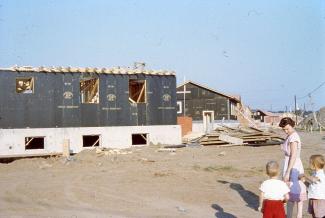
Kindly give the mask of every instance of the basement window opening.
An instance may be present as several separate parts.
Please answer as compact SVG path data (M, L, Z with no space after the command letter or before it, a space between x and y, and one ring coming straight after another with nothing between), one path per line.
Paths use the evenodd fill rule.
M132 134L132 145L147 145L148 134L144 133L146 134Z
M132 103L146 103L146 81L144 80L130 79L129 82L129 101Z
M39 149L44 149L44 138L46 137L25 137L25 148L26 150Z
M16 93L20 93L27 94L34 93L34 80L31 76L30 78L16 78Z
M91 79L81 80L80 83L80 89L81 103L87 103L98 104L99 102L99 79L97 78L93 78Z
M83 135L83 147L99 147L100 141L100 135Z

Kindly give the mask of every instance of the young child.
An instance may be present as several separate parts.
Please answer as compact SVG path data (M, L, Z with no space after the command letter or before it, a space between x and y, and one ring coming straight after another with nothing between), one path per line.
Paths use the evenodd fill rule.
M269 177L269 179L263 182L260 187L260 205L259 209L263 214L263 218L285 218L284 202L286 202L289 198L289 194L290 190L286 183L278 179L279 171L279 167L278 163L274 161L271 161L266 164L266 172Z
M320 218L325 217L325 180L324 167L325 163L324 156L320 155L312 155L310 158L310 167L313 171L312 176L305 176L306 179L310 184L308 188L308 197L309 201L308 210L310 214L312 214L313 218Z

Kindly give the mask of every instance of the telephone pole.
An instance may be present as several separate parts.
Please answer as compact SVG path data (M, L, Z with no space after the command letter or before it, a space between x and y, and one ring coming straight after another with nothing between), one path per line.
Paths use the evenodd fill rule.
M295 118L295 122L297 126L297 108L296 95L294 95L294 108Z

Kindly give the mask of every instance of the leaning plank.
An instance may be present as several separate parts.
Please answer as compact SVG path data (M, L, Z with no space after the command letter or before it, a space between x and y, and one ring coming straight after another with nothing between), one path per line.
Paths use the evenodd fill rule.
M33 141L34 137L33 137L25 144L25 148L26 147Z
M132 103L136 103L133 99L129 97L129 101Z
M140 93L136 102L139 103L140 99L141 99L144 92L145 86L144 84L143 86Z
M99 141L99 137L93 144L91 147L94 147Z
M256 128L252 127L248 127L259 132L265 132L263 130Z

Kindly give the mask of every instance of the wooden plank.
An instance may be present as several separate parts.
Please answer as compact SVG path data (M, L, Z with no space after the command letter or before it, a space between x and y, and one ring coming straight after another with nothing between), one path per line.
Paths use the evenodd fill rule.
M255 130L259 132L264 132L264 131L257 128L251 127L248 128Z
M146 141L147 141L147 137L143 136L147 134L141 134L141 137Z
M203 142L199 144L204 145L216 145L225 144L229 144L229 143L221 141L217 142L214 141L210 142Z
M220 124L222 127L230 130L235 130L235 131L239 129L232 128L227 126L223 124Z
M129 101L132 103L136 103L134 100L129 97Z
M219 147L229 147L238 146L242 146L249 145L247 143L244 143L240 144L229 144L223 145L219 145Z
M243 144L243 139L235 137L230 136L225 134L220 134L219 139L226 142L233 144Z
M218 138L220 136L206 136L206 138Z
M272 137L259 136L257 137L243 137L241 138L245 140L246 139L259 139L266 138L270 138Z
M256 142L254 141L258 142L262 141L266 141L269 139L263 138L259 139L246 139L248 140L245 139L242 141L247 142Z
M62 155L62 152L51 152L53 153L48 153L32 154L23 154L7 155L0 155L0 159L11 158L19 158L32 157L36 157L51 156L55 156Z
M69 158L70 156L70 140L68 139L64 139L63 146L63 153L62 151L63 156Z
M249 145L256 146L264 146L279 145L283 143L278 142L266 142L264 143L251 144Z
M99 138L94 142L96 143L92 143L94 144L90 147L93 147L98 143L100 139Z
M143 94L145 87L145 83L142 88L140 93L136 102L139 103L140 100Z
M99 84L98 86L99 83L99 79L94 79L96 80L92 87L91 86L92 89L90 93L90 99L89 100L93 99L96 94L98 91Z
M31 142L34 138L33 136L25 145L26 148Z
M200 140L200 142L213 142L211 141L215 142L218 142L223 140L216 139L214 140Z

